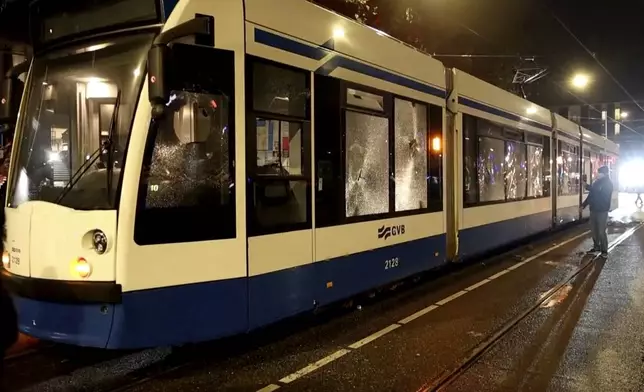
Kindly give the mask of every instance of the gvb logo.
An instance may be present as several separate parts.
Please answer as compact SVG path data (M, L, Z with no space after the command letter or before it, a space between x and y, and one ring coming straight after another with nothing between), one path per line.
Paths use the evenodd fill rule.
M378 239L382 239L386 240L390 237L404 234L405 232L405 225L395 225L393 226L382 226L382 227L378 229Z

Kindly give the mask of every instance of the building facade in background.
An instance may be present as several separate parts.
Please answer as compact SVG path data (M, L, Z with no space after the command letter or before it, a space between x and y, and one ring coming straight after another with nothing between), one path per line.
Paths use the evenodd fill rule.
M644 110L637 106L644 108L644 101L635 103L631 101L603 103L588 105L574 105L551 108L561 115L571 120L579 123L584 127L600 135L605 136L610 140L618 144L620 148L620 160L644 159Z

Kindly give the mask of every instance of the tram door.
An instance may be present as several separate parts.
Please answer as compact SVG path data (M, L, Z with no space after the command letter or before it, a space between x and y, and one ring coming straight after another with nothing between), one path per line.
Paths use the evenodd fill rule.
M311 136L310 72L261 59L246 56L246 147L248 263L249 285L249 322L251 328L271 322L311 308L313 304L313 295L309 282L313 257L311 165Z
M139 291L150 294L148 305L129 305L135 310L127 313L127 323L112 328L143 328L151 323L145 316L153 313L160 318L147 335L157 341L172 342L179 338L196 341L241 332L247 330L246 241L244 230L243 211L236 207L244 204L244 173L237 172L237 141L243 141L242 117L235 115L243 112L236 102L236 98L243 95L236 89L243 85L234 76L243 72L243 58L237 52L200 45L176 43L166 63L168 99L162 116L151 122L147 113L139 111L135 118L128 153L128 165L124 176L119 216L117 282L123 282L124 291ZM136 306L145 306L148 312L136 312ZM144 86L142 99L147 99L147 90ZM142 130L149 126L147 136Z

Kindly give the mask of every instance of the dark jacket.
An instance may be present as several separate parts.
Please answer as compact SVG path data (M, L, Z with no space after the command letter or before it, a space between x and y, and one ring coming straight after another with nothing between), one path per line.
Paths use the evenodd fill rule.
M587 187L590 191L585 201L583 202L582 207L590 206L590 212L606 212L610 211L611 202L613 190L613 186L612 182L608 176L606 176L595 181L592 185Z
M2 285L1 279L0 282L0 356L18 340L17 316L12 299Z
M1 277L0 279L0 355L4 356L5 351L13 345L18 340L18 335L17 314L12 300L8 293L3 286ZM4 209L0 206L0 255L2 255L5 226ZM1 188L6 188L6 185ZM0 362L2 359L0 356ZM0 390L2 387L0 384Z

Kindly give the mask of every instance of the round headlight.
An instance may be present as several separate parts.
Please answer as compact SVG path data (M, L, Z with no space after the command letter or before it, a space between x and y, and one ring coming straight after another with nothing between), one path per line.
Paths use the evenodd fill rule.
M105 234L100 230L95 230L93 234L93 246L95 250L98 254L104 254L107 249L107 238Z

